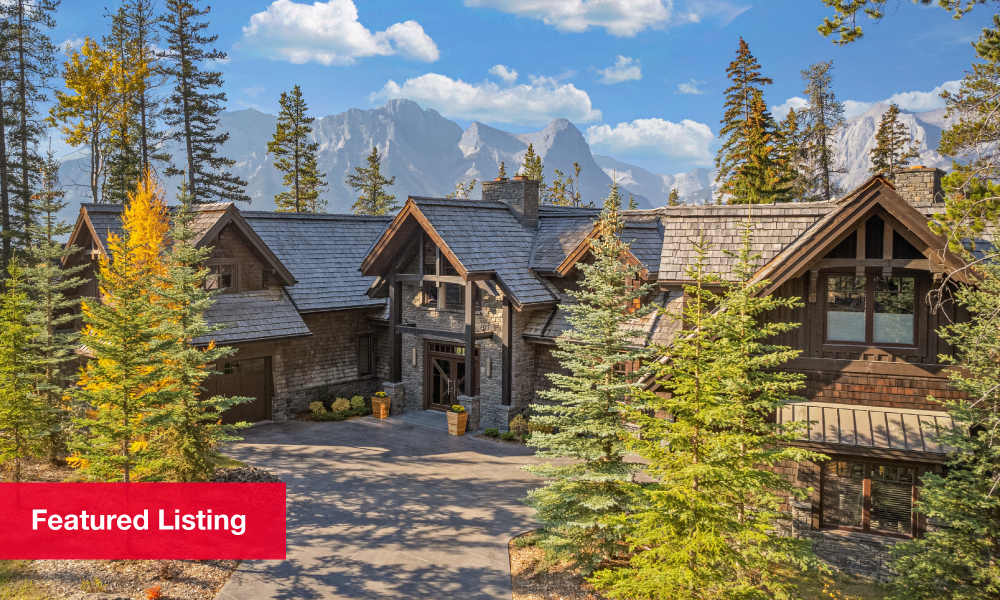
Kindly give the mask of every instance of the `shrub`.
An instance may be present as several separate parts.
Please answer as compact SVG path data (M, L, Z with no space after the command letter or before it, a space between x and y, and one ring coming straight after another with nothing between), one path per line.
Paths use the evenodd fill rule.
M529 432L533 433L538 432L542 433L551 434L554 430L553 426L540 425L529 421L528 426Z
M326 412L323 402L319 401L316 401L309 404L310 411L314 414L318 414Z
M492 438L496 438L500 436L500 431L496 428L488 428L484 430L484 436Z
M350 410L351 406L349 401L345 398L337 398L331 406L331 411L339 413L344 412Z
M365 401L362 396L358 395L351 398L350 401L350 408L356 410L365 408Z
M528 420L524 418L524 416L519 414L510 421L509 426L510 432L519 438L521 438L528 434L530 429Z
M500 434L500 438L506 441L514 441L518 438L517 437L514 433L510 432L505 432Z

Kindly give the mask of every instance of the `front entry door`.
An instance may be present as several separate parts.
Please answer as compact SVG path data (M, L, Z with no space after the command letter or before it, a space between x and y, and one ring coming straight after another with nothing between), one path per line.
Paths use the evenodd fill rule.
M428 403L427 408L439 410L450 410L451 406L457 404L459 395L465 395L466 383L466 368L464 352L464 346L432 343L428 345L426 383ZM478 347L476 355L478 365Z

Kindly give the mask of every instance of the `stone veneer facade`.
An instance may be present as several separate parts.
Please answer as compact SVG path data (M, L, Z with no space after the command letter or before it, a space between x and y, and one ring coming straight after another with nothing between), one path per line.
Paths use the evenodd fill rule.
M901 197L911 203L920 203L943 202L944 198L941 185L941 177L945 172L940 169L929 167L916 166L895 172L894 188Z

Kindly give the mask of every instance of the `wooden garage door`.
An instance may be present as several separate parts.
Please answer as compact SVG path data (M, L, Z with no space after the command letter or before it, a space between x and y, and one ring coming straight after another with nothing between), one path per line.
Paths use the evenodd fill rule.
M271 357L244 359L218 363L215 368L221 374L210 377L204 384L207 396L221 395L230 397L239 396L254 398L252 401L236 405L223 413L222 417L223 423L234 423L242 421L253 422L272 419L272 390Z

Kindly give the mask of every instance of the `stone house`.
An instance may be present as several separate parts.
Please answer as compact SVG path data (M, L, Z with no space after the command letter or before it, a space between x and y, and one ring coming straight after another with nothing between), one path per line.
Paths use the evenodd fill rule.
M357 268L371 241L385 228L389 218L346 215L311 215L239 210L230 203L199 205L193 225L198 233L195 244L212 248L206 266L212 271L207 285L222 292L205 316L209 322L227 325L211 337L219 344L234 347L238 352L214 367L220 373L204 382L208 393L253 397L255 401L234 407L223 415L226 421L284 419L305 408L323 392L336 395L373 394L388 375L382 357L385 345L385 301L371 299L365 294L373 279L360 276ZM67 266L85 264L85 282L77 292L82 297L97 297L96 262L108 252L108 233L121 233L122 205L83 204L69 243L83 249L66 261Z
M813 490L808 502L786 505L795 517L793 533L817 539L817 553L842 568L869 574L884 574L888 548L894 541L921 535L931 525L913 511L920 475L929 470L941 473L948 449L933 442L934 427L953 427L950 417L926 397L955 398L939 355L952 352L935 331L950 320L966 318L951 302L932 307L931 291L948 295L952 285L965 282L964 265L926 223L943 209L939 170L917 167L898 172L895 184L876 176L835 202L751 206L684 206L622 212L626 225L621 236L632 244L630 260L644 266L643 280L655 286L647 301L676 314L683 307L686 269L693 261L692 241L701 239L713 245L707 260L719 272L728 274L735 260L724 252L738 249L741 239L740 222L749 216L754 228L753 249L762 255L756 278L769 281L765 293L802 298L804 306L771 317L802 324L777 341L802 352L783 368L805 375L804 401L783 410L778 420L811 422L800 445L828 454L830 461L781 465L782 472L796 485ZM538 205L538 183L519 177L483 183L483 201L411 197L375 242L361 264L362 274L376 278L369 295L388 299L388 392L393 398L393 410L443 410L456 403L468 408L471 427L505 427L514 415L525 410L549 384L546 375L560 368L551 353L556 337L568 327L561 308L577 279L576 264L587 259L596 210ZM678 327L676 319L653 314L637 325L651 341L668 344Z

